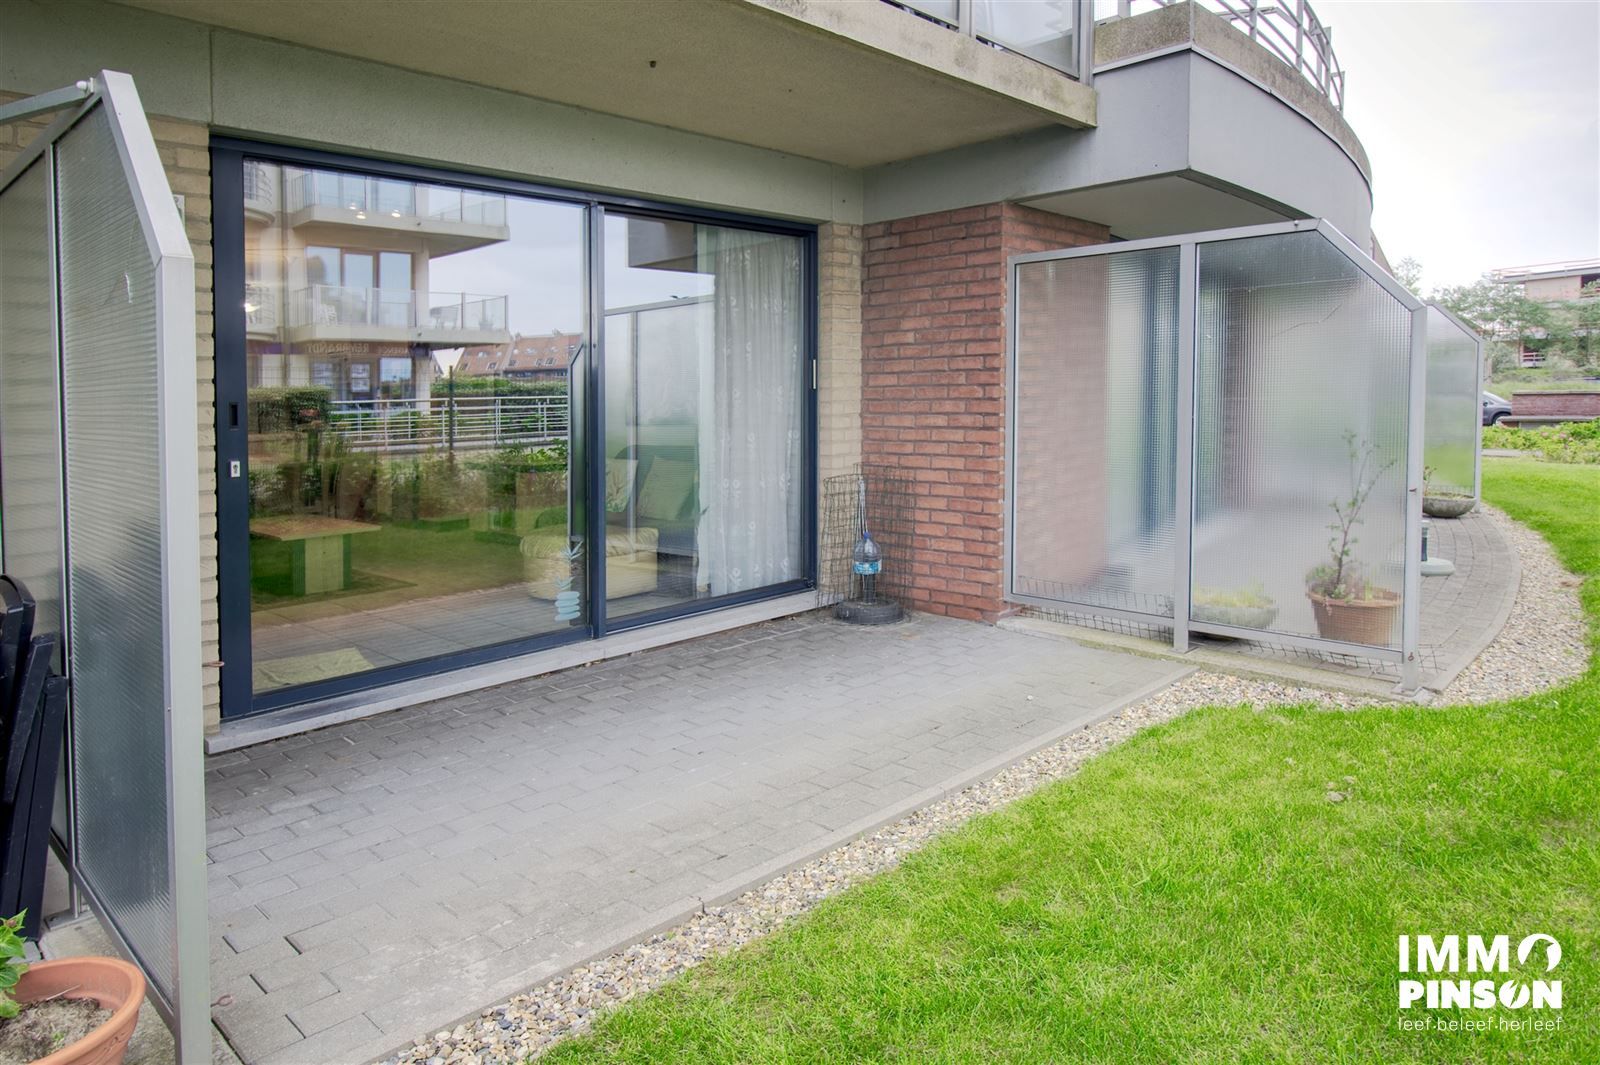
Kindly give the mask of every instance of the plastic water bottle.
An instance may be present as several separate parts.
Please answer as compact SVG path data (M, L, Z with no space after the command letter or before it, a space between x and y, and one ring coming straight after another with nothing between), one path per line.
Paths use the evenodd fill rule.
M882 555L866 524L864 502L863 498L861 529L852 552L852 572L862 580L862 599L873 603L876 599L875 591L876 579L882 567Z

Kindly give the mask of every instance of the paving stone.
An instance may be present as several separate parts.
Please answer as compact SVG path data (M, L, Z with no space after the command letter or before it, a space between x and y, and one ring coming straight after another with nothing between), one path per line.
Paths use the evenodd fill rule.
M849 629L813 614L368 719L230 754L207 768L217 845L212 878L217 996L241 988L218 1019L250 1065L365 1060L677 914L687 900L758 874L781 854L792 860L961 772L1097 714L1101 707L1181 672L1174 665L933 617L873 632Z

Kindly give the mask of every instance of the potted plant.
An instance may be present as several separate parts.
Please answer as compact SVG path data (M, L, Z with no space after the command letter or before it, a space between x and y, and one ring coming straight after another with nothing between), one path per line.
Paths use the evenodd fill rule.
M0 921L0 1064L35 1062L41 1065L117 1065L122 1061L137 1022L145 990L144 978L135 966L116 958L80 957L29 964L23 961L23 944L19 934L23 915Z
M1337 519L1327 527L1334 533L1329 539L1330 561L1315 567L1307 574L1306 585L1319 633L1323 638L1351 643L1382 646L1388 645L1400 599L1397 593L1374 584L1362 574L1354 557L1355 527L1363 523L1361 513L1380 477L1394 462L1376 465L1376 447L1366 440L1357 443L1354 433L1344 434L1349 454L1351 485L1349 496L1329 503Z
M1196 587L1191 600L1191 616L1193 620L1246 628L1263 629L1270 627L1277 618L1278 606L1266 592L1262 584L1257 582L1242 588L1228 589Z
M1476 504L1476 498L1470 493L1434 483L1434 467L1424 466L1424 490L1423 507L1424 513L1431 517L1444 519L1459 518L1472 510Z

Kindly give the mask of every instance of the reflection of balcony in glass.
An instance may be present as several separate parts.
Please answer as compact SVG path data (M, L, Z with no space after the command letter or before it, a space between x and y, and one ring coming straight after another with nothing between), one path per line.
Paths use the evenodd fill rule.
M472 344L493 344L507 342L507 296L411 291L398 289L349 287L316 284L292 293L289 298L287 339L293 342L316 340L338 340L417 343L435 347L454 347Z
M245 160L243 166L243 199L247 219L259 222L269 222L275 219L279 206L278 167L253 160Z
M245 288L245 300L244 305L247 334L275 334L279 319L278 308L278 292L274 287L262 284L247 282Z
M427 236L433 256L452 254L509 239L504 195L437 187L355 174L320 171L290 171L286 173L286 224L292 229L310 225L335 225Z

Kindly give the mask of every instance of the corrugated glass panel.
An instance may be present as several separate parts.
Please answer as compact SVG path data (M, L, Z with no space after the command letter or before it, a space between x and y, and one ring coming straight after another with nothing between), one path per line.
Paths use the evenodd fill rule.
M48 166L41 159L0 194L0 341L0 374L6 386L0 392L0 494L4 501L4 572L23 581L37 602L36 632L60 631L60 437L52 311L53 297L47 205Z
M1176 247L1022 264L1017 277L1015 484L1013 592L1024 596L1166 616L1173 612L1175 459L1179 251Z
M1424 457L1428 495L1475 496L1476 487L1478 428L1483 414L1479 398L1478 347L1474 338L1435 306L1427 309L1428 330L1427 347L1426 417Z
M57 173L69 533L68 591L74 637L71 650L76 728L73 748L81 872L149 974L170 998L176 983L174 902L170 877L161 551L155 271L105 110L100 107L63 136L57 147Z
M1199 245L1192 619L1383 647L1398 647L1404 574L1410 311L1318 233L1293 233Z

